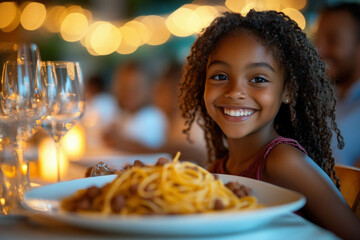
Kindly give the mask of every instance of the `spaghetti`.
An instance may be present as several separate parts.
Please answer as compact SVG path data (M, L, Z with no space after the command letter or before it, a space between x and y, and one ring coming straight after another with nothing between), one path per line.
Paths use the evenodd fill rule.
M134 166L122 172L111 182L101 188L93 187L86 189L80 190L74 195L62 200L61 204L62 208L68 211L85 212L100 212L104 214L139 215L156 214L185 214L211 212L219 210L235 210L250 209L258 207L257 200L254 196L249 196L239 197L212 174L206 170L190 162L178 162L179 154L178 152L173 161L161 165L145 166Z

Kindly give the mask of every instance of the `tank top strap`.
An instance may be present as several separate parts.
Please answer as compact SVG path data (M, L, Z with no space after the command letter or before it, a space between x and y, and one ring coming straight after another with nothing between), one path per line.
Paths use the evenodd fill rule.
M307 153L306 151L296 140L280 136L276 138L267 145L264 150L266 150L264 154L264 158L267 159L267 157L270 152L276 145L281 144L286 144L291 145L297 148L303 152L307 155Z
M240 174L242 176L251 178L259 180L262 180L262 175L266 162L268 156L270 152L273 148L279 144L286 144L291 145L297 148L306 154L307 154L306 150L295 140L294 139L286 138L279 136L266 145L252 162L247 169Z
M286 138L279 136L266 145L258 154L255 158L250 164L247 169L240 173L239 176L248 177L253 179L262 180L262 175L266 162L268 156L270 152L273 148L279 144L286 144L291 145L297 148L306 154L307 154L306 150L294 139ZM229 174L225 167L226 162L229 156L227 155L217 160L207 169L213 173Z

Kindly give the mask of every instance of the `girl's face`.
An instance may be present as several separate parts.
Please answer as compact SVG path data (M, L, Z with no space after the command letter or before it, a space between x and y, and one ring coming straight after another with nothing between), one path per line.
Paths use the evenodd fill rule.
M250 34L225 36L218 45L214 52L210 57L207 65L204 98L205 103L208 113L220 127L224 133L229 138L242 138L254 134L261 134L258 136L267 136L274 132L273 121L279 110L282 101L285 101L286 93L284 86L283 72L275 60L271 51L262 45Z

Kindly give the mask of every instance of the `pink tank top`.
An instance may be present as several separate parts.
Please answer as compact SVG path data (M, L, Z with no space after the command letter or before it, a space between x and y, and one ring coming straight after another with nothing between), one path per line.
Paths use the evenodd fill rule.
M279 136L273 140L262 149L254 160L252 161L247 169L238 175L241 176L250 178L258 180L262 180L262 174L266 163L267 157L270 152L276 145L281 144L286 144L294 146L306 154L308 153L305 150L296 140ZM217 160L209 167L209 171L213 173L226 174L231 174L226 170L225 166L228 156L226 156Z

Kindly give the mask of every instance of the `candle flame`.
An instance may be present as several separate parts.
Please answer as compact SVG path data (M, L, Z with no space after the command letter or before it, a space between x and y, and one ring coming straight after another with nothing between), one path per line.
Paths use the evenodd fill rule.
M54 141L50 138L45 138L40 142L39 147L39 163L40 175L44 180L52 182L56 182L57 180L57 163L56 146ZM64 178L67 172L68 166L68 161L65 155L66 154L61 154L60 167L60 174L61 178Z

